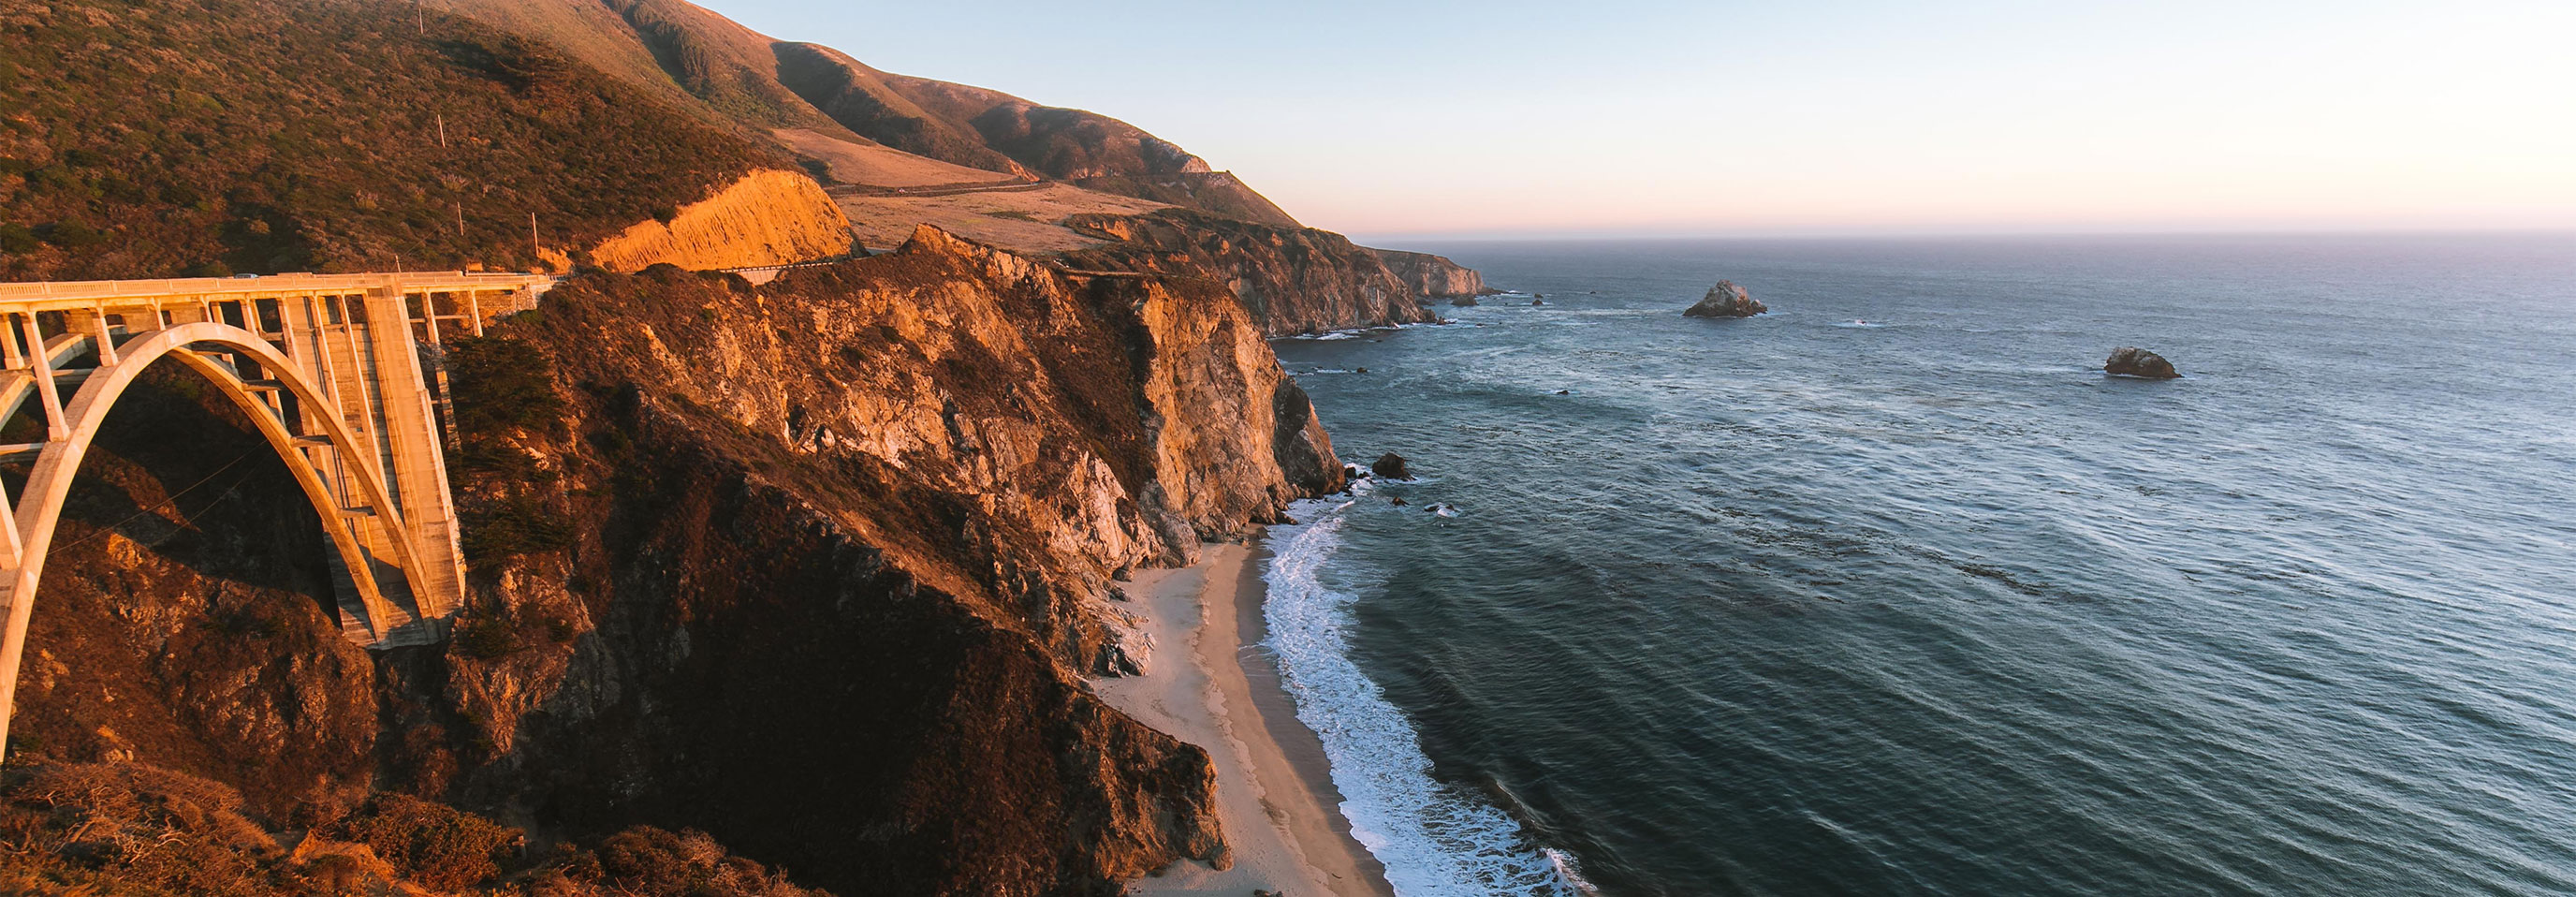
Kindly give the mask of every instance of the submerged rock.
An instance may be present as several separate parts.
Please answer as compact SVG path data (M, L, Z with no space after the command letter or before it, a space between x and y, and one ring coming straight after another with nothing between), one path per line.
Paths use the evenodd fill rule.
M1477 298L1473 296L1461 296L1450 300L1451 305L1457 307L1468 307L1477 306L1480 304Z
M1406 459L1395 453L1389 452L1384 454L1370 465L1370 469L1376 476L1389 479L1411 479Z
M1684 316L1713 318L1724 317L1738 318L1749 317L1767 312L1767 307L1761 302L1750 297L1746 290L1730 281L1721 280L1710 288L1703 299L1683 312Z
M2154 379L2176 379L2182 377L2170 362L2158 354L2135 347L2119 347L2112 351L2103 368L2106 374Z

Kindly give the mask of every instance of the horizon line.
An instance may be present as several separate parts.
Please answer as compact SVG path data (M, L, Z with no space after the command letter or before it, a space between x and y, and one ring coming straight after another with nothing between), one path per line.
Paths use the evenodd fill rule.
M2412 236L2558 236L2576 239L2576 225L2558 226L2422 227L2364 227L2342 228L2300 227L2256 228L2241 227L2107 228L1941 228L1833 229L1808 228L1709 230L1592 229L1483 231L1352 232L1345 234L1365 246L1394 241L1485 242L1679 241L1696 240L2021 238L2040 237L2097 237Z

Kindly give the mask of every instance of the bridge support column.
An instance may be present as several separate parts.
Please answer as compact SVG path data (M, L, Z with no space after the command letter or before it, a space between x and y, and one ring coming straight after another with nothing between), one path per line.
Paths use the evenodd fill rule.
M374 366L372 371L384 427L379 436L391 465L385 474L416 545L426 552L418 578L429 594L415 595L421 616L445 617L463 603L464 570L439 423L432 410L432 397L424 371L425 357L411 330L408 300L397 287L370 290L365 299ZM430 297L423 295L424 310L434 314Z

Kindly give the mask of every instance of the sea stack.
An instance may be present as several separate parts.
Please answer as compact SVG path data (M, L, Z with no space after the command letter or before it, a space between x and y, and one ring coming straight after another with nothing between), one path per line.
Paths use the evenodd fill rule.
M1730 281L1721 280L1709 289L1703 299L1683 312L1684 316L1710 318L1744 318L1767 312L1767 306L1750 297L1746 290Z
M1394 452L1387 452L1371 464L1371 470L1377 477L1400 480L1411 479L1406 459Z
M2153 379L2176 379L2182 377L2170 362L2158 354L2135 347L2119 347L2114 349L2103 367L2105 374Z

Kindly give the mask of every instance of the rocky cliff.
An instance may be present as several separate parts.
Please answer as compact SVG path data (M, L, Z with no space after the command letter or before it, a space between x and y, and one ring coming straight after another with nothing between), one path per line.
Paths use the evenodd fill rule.
M1432 254L1380 249L1373 249L1374 253L1392 273L1424 298L1461 298L1495 294L1500 291L1487 287L1478 271L1462 266L1443 256Z
M1162 272L1206 277L1224 282L1271 335L1288 335L1351 327L1437 321L1421 289L1390 269L1377 250L1357 246L1337 233L1305 228L1279 228L1176 209L1135 216L1086 215L1067 220L1068 226L1118 242L1064 254L1067 264L1086 269Z
M824 190L804 173L773 169L751 172L692 204L658 212L656 218L639 222L589 250L598 265L617 271L631 272L656 264L671 264L696 271L787 264L849 254L854 242L848 221Z
M699 830L803 883L855 894L1097 894L1180 857L1221 858L1206 756L1099 703L1081 678L1116 667L1124 651L1111 584L1123 569L1186 560L1204 539L1237 537L1299 497L1339 488L1330 442L1243 307L1205 281L1076 274L926 230L895 254L791 272L766 286L670 268L579 277L450 355L462 449L454 456L472 595L448 646L364 653L331 634L312 518L250 435L203 414L115 421L40 609L18 729L26 752L153 763L236 786L264 818L330 824L364 806L371 786L429 795L548 833L592 837L638 825ZM161 427L210 425L244 451L181 451ZM134 515L198 479L216 483L162 512ZM202 399L173 378L163 400L183 409Z
M1338 486L1328 439L1242 309L1207 287L1137 278L1081 278L925 229L896 254L791 273L764 287L670 270L576 282L549 294L540 315L496 335L554 360L548 385L566 411L528 425L476 426L465 444L496 459L467 477L469 534L526 512L567 522L562 545L540 542L508 561L487 550L478 625L509 632L510 650L452 664L448 689L490 753L457 781L462 793L582 830L635 822L695 827L826 887L955 894L1101 892L1178 857L1219 855L1205 755L1102 706L1079 682L1118 654L1106 592L1120 569L1185 560L1203 538L1229 537L1277 516L1287 501Z

